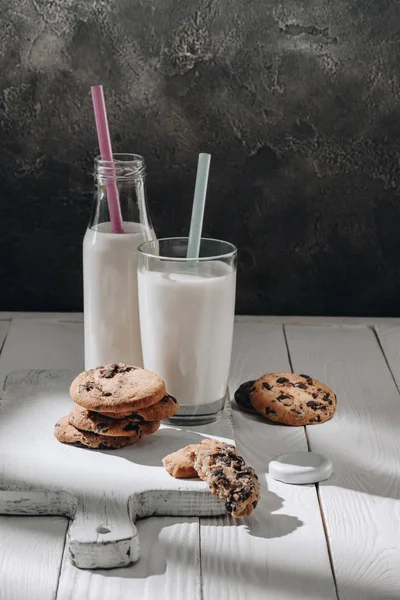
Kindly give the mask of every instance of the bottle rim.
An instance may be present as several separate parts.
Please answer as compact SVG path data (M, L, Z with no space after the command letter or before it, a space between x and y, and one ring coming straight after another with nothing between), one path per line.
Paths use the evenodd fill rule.
M144 157L138 154L130 153L113 153L113 160L111 161L103 160L100 155L95 158L94 165L95 170L94 174L95 178L103 180L116 180L120 181L139 180L145 176L146 170Z

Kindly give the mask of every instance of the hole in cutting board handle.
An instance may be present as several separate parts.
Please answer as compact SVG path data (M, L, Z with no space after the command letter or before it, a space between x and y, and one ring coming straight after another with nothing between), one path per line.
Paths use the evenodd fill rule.
M100 526L97 527L96 530L97 533L102 534L110 533L111 530L108 527L100 525Z

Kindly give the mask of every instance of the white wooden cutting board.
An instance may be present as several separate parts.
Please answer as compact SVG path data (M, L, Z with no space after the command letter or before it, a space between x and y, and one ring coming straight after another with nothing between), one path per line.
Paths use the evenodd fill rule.
M162 457L188 444L197 443L204 437L216 437L233 443L233 428L229 405L216 423L199 427L184 428L162 425L158 432L150 436L145 436L133 446L116 450L88 450L62 444L55 439L53 434L55 421L68 413L73 404L68 393L69 385L76 374L62 370L50 371L23 371L12 373L7 377L4 394L0 406L0 514L27 515L65 515L71 518L67 539L70 560L78 567L87 569L121 567L138 560L140 553L138 534L134 523L136 519L152 515L195 516L210 516L225 513L224 503L210 493L207 484L197 479L177 480L168 475L162 465Z

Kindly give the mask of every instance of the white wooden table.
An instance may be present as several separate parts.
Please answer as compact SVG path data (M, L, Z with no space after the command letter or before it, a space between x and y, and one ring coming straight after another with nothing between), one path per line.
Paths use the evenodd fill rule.
M332 421L305 429L275 426L255 416L232 409L238 449L256 469L262 483L262 500L251 518L235 521L228 516L217 518L149 518L138 523L141 542L141 559L130 568L106 571L81 571L72 566L64 554L64 541L69 521L58 517L0 517L0 600L111 600L137 598L141 600L248 600L283 599L400 600L400 594L400 348L400 320L311 318L239 317L236 324L230 384L231 393L242 382L259 376L265 372L291 370L308 373L332 386L338 395L338 412ZM14 370L64 368L81 370L83 363L83 332L81 315L0 314L0 380ZM334 476L319 486L289 486L272 480L267 473L269 459L281 452L308 448L326 454L334 463Z

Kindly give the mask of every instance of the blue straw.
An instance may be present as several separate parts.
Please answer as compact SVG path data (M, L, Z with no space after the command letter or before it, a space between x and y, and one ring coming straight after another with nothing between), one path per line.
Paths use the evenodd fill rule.
M199 258L200 245L205 205L211 155L204 153L199 154L194 196L189 235L187 254L187 258Z

